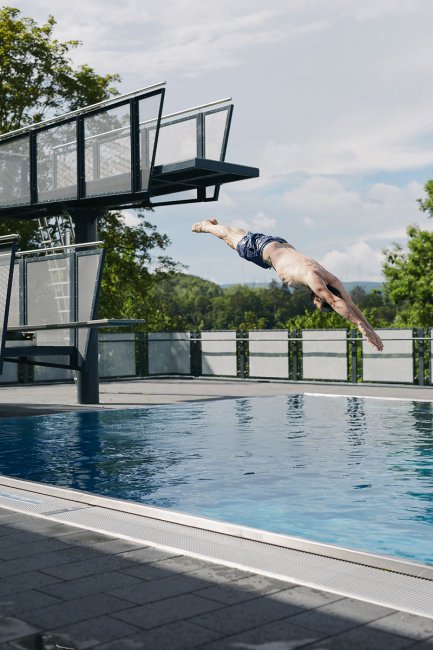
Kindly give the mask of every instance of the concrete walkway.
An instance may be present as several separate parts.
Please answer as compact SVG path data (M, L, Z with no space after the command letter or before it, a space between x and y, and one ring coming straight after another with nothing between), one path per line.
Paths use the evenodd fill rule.
M67 648L97 648L101 650L257 650L292 650L299 648L322 650L397 650L401 648L433 649L433 620L317 590L173 552L82 529L7 509L0 509L0 649L63 650ZM101 408L117 408L174 402L307 392L350 394L433 400L433 390L419 388L354 386L206 380L163 379L108 383L101 385ZM74 385L6 387L0 390L0 414L9 417L94 408L77 406Z
M396 650L406 648L433 649L433 620L397 612L390 609L223 566L152 547L146 546L3 509L0 514L0 650L31 649L97 648L101 650L225 650L230 649L291 650L296 648L354 650Z
M433 387L375 385L363 384L299 383L280 381L198 379L189 378L180 378L142 379L100 383L100 404L87 406L77 405L77 388L72 384L27 385L0 387L0 417L19 417L29 415L37 415L76 410L92 410L96 408L124 408L167 403L279 395L302 392L409 399L433 401Z

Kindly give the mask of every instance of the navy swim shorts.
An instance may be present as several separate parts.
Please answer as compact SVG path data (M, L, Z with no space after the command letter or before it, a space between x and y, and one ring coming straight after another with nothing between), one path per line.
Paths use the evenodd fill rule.
M278 237L265 235L260 233L256 233L248 232L240 241L237 245L237 251L240 256L246 260L254 263L263 268L268 269L272 267L264 261L262 255L263 250L266 245L271 242L287 243L287 241Z

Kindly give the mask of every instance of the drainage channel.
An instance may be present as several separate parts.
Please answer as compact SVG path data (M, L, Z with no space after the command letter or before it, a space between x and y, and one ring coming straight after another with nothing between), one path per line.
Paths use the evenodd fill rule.
M208 519L94 495L88 493L0 476L0 507L34 516L125 539L257 573L266 575L290 582L426 617L433 618L433 567L351 550Z

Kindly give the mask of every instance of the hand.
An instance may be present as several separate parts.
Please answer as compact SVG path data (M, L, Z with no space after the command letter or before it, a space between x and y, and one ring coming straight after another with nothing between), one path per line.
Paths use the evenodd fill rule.
M378 351L382 351L384 346L382 340L374 330L370 327L365 326L364 324L360 324L359 329L365 337L369 343L375 347Z

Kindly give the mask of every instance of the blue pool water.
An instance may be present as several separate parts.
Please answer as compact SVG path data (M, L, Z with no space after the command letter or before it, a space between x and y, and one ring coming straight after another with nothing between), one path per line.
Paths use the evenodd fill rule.
M202 402L124 410L64 414L4 420L0 421L0 473L29 480L73 488L314 540L433 564L433 404L426 402L398 401L297 394L284 396Z

